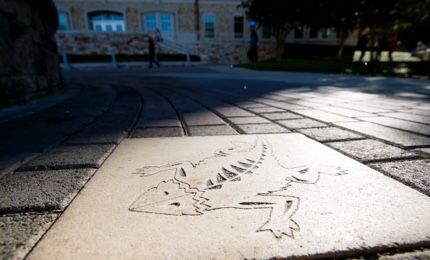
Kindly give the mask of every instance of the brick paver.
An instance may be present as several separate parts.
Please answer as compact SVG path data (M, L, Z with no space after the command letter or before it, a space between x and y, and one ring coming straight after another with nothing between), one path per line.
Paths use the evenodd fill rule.
M376 82L363 77L292 73L261 72L257 73L237 68L212 67L204 68L144 70L76 71L67 72L66 79L68 88L55 98L47 98L51 104L32 102L27 106L11 109L0 109L0 205L2 232L13 238L2 237L0 241L0 258L24 257L64 209L116 147L126 138L178 137L250 134L301 133L368 165L386 175L429 196L428 161L430 157L430 106L427 98L400 98L399 94L419 92L430 98L430 90L424 88L429 81L382 79ZM396 93L398 86L413 86ZM41 223L40 229L34 230L31 223ZM16 225L15 219L21 221L24 225ZM372 92L377 85L379 93Z

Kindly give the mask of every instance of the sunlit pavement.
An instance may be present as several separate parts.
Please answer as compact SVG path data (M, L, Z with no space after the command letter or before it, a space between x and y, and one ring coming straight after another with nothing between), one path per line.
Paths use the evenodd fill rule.
M323 153L330 153L333 149L345 155L339 162L352 158L351 165L365 165L367 180L379 172L384 176L376 188L363 194L369 198L386 184L407 194L397 203L386 203L378 196L378 204L389 212L396 205L396 211L411 211L409 205L402 207L403 198L418 199L424 207L428 207L430 192L429 170L430 162L430 81L396 78L350 76L346 75L254 71L230 67L191 67L185 68L135 69L75 71L64 72L67 85L65 90L29 104L0 110L1 135L0 162L0 207L2 228L1 257L25 257L51 226L53 234L68 222L76 209L90 192L91 187L79 192L93 176L95 184L106 170L104 162L109 163L110 154L117 160L116 150L129 151L126 146L143 141L141 150L161 158L166 157L171 164L185 159L174 157L168 141L163 149L146 148L146 140L184 140L183 149L173 153L177 156L186 151L188 136L211 137L214 143L239 135L260 136L305 136L318 142ZM345 257L379 253L393 254L397 257L416 255L430 258L428 249L419 250L430 246L429 233L415 234L417 229L427 229L430 217L425 208L422 222L412 227L399 226L400 234L390 242L391 229L374 231L383 234L380 241L363 240L361 246L348 252L345 248L315 248L287 252L280 246L263 254L249 254L242 252L234 258L272 257L318 255ZM305 223L298 223L303 231L281 236L288 245L298 245L306 240L315 240L306 231ZM38 258L50 251L49 240L56 238L49 233L31 257ZM229 255L211 255L207 252L200 257L224 258ZM312 154L314 162L321 160L318 154ZM258 235L271 232L256 232L254 241L258 241ZM271 234L270 239L280 242L278 236ZM296 146L307 146L308 141L304 141ZM358 224L353 230L365 229ZM302 153L307 161L311 155ZM159 165L147 161L145 165ZM66 210L76 196L75 202ZM241 231L234 234L247 235ZM280 145L271 140L273 146ZM68 251L60 247L55 250ZM284 254L275 253L283 250Z

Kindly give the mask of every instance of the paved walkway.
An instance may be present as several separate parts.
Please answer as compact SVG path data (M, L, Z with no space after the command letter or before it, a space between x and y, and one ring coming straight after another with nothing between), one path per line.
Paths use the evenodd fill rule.
M306 225L313 227L318 224L305 223L293 219L293 213L299 219L306 206L304 195L293 197L300 198L300 209L294 199L286 201L298 209L287 217L301 228L288 231L254 232L248 243L270 246L273 241L284 242L263 253L257 254L250 251L263 249L256 247L245 247L235 258L262 258L312 255L346 257L381 253L391 257L415 256L430 257L429 251L421 248L430 247L429 220L430 183L429 179L430 153L430 82L425 80L320 74L273 72L260 72L228 67L194 67L133 70L71 71L65 74L67 85L65 90L25 105L0 110L0 136L2 145L0 149L0 204L2 239L0 244L1 258L24 258L47 231L51 229L29 257L39 259L57 251L66 253L66 248L49 246L52 241L65 240L86 235L65 228L78 219L87 202L93 200L94 194L115 198L102 176L113 174L110 165L118 165L124 160L132 160L130 174L139 167L157 166L188 160L187 153L192 154L187 140L196 140L195 148L209 153L200 158L213 158L225 142L234 144L236 139L256 147L253 140L268 140L267 147L273 147L276 158L294 157L290 165L302 160L305 165L316 164L316 172L324 173L323 165L334 167L345 165L345 170L338 169L335 173L348 172L348 178L358 178L354 169L361 169L366 177L354 179L356 193L337 188L336 194L349 202L362 196L362 201L375 204L367 208L365 222L357 222L348 233L361 237L361 244L349 244L337 236L351 223L339 221L344 216L338 215L331 218L338 225L331 236L327 229L306 231ZM201 249L182 252L181 258L197 256L223 259L240 246L220 248L221 254L209 254L213 249L203 250L206 243L195 243ZM217 215L207 214L210 222L227 214L241 220L236 223L264 218L259 215L243 216L243 211L214 211ZM374 226L363 223L382 221L383 212L403 212L398 216L393 213L389 227ZM321 191L335 189L321 177L321 184L315 184L316 190L306 192L312 199ZM141 189L146 194L158 189L160 183L169 183L154 179ZM299 140L292 149L279 147L277 140ZM137 249L128 249L126 255L119 246L110 256L118 254L131 257ZM244 230L240 229L228 238L232 241L247 236ZM153 158L144 163L133 161L139 152L146 152L143 158ZM317 202L340 207L335 197ZM324 236L327 246L315 245L318 237L315 232ZM185 229L178 233L187 241L196 238L186 234L191 229ZM98 255L100 248L93 246L94 252L85 251L81 256ZM165 145L156 149L150 140L164 140ZM306 241L314 243L310 250L301 250L298 245L304 245ZM314 183L303 176L297 179L288 175L291 182L302 180ZM371 216L377 207L386 209L379 215ZM139 205L125 210L127 214L145 206ZM280 158L266 168L284 164ZM255 201L240 201L241 205L255 205ZM308 150L299 147L315 147L309 149L322 152L309 154ZM286 253L285 245L298 249ZM106 245L121 243L111 238ZM186 136L201 136L196 139L180 138ZM165 220L179 225L180 220ZM370 233L359 233L367 228L371 228ZM294 193L294 186L284 190ZM179 180L177 176L171 179L173 184ZM268 187L264 192L273 191L274 187ZM345 155L334 154L332 148ZM360 193L368 185L374 187ZM393 230L402 231L393 237ZM320 216L329 211L313 213ZM85 185L94 175L93 180L82 190ZM130 183L122 187L133 189ZM96 221L101 215L92 215ZM156 226L149 218L144 220ZM152 251L145 250L148 258ZM213 144L207 147L200 142ZM220 208L232 208L223 204ZM203 230L192 230L198 234ZM289 198L295 194L283 195ZM320 218L310 217L318 222ZM126 197L125 193L116 197ZM124 219L119 214L116 219ZM62 234L65 238L54 235Z

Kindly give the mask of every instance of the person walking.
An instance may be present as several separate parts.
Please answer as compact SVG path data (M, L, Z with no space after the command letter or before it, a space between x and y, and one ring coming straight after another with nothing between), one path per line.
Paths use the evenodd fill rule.
M392 35L388 40L387 48L388 52L388 57L390 62L394 61L393 60L392 57L392 53L393 53L400 43L395 36L396 35Z
M259 39L255 29L252 29L250 39L250 48L248 52L248 56L251 61L253 61L257 62L258 60L258 43Z
M148 40L149 48L149 61L150 63L149 68L152 68L154 63L158 66L156 67L160 67L160 63L159 62L155 60L155 45L154 41L150 36Z
M364 56L367 49L368 39L368 37L366 33L360 37L360 38L357 44L357 47L358 49L361 53L359 60L361 62Z

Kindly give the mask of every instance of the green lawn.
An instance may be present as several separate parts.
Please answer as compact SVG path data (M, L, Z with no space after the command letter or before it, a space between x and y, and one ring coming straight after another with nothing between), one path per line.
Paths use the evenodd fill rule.
M352 57L344 57L343 59L329 58L290 58L279 61L273 60L269 60L253 63L242 64L237 66L257 70L287 71L304 72L333 73L342 74L369 75L376 76L381 75L386 76L409 77L428 78L430 75L430 62L421 62L414 60L400 60L398 59L393 62L384 61L384 59L380 62L354 62Z

